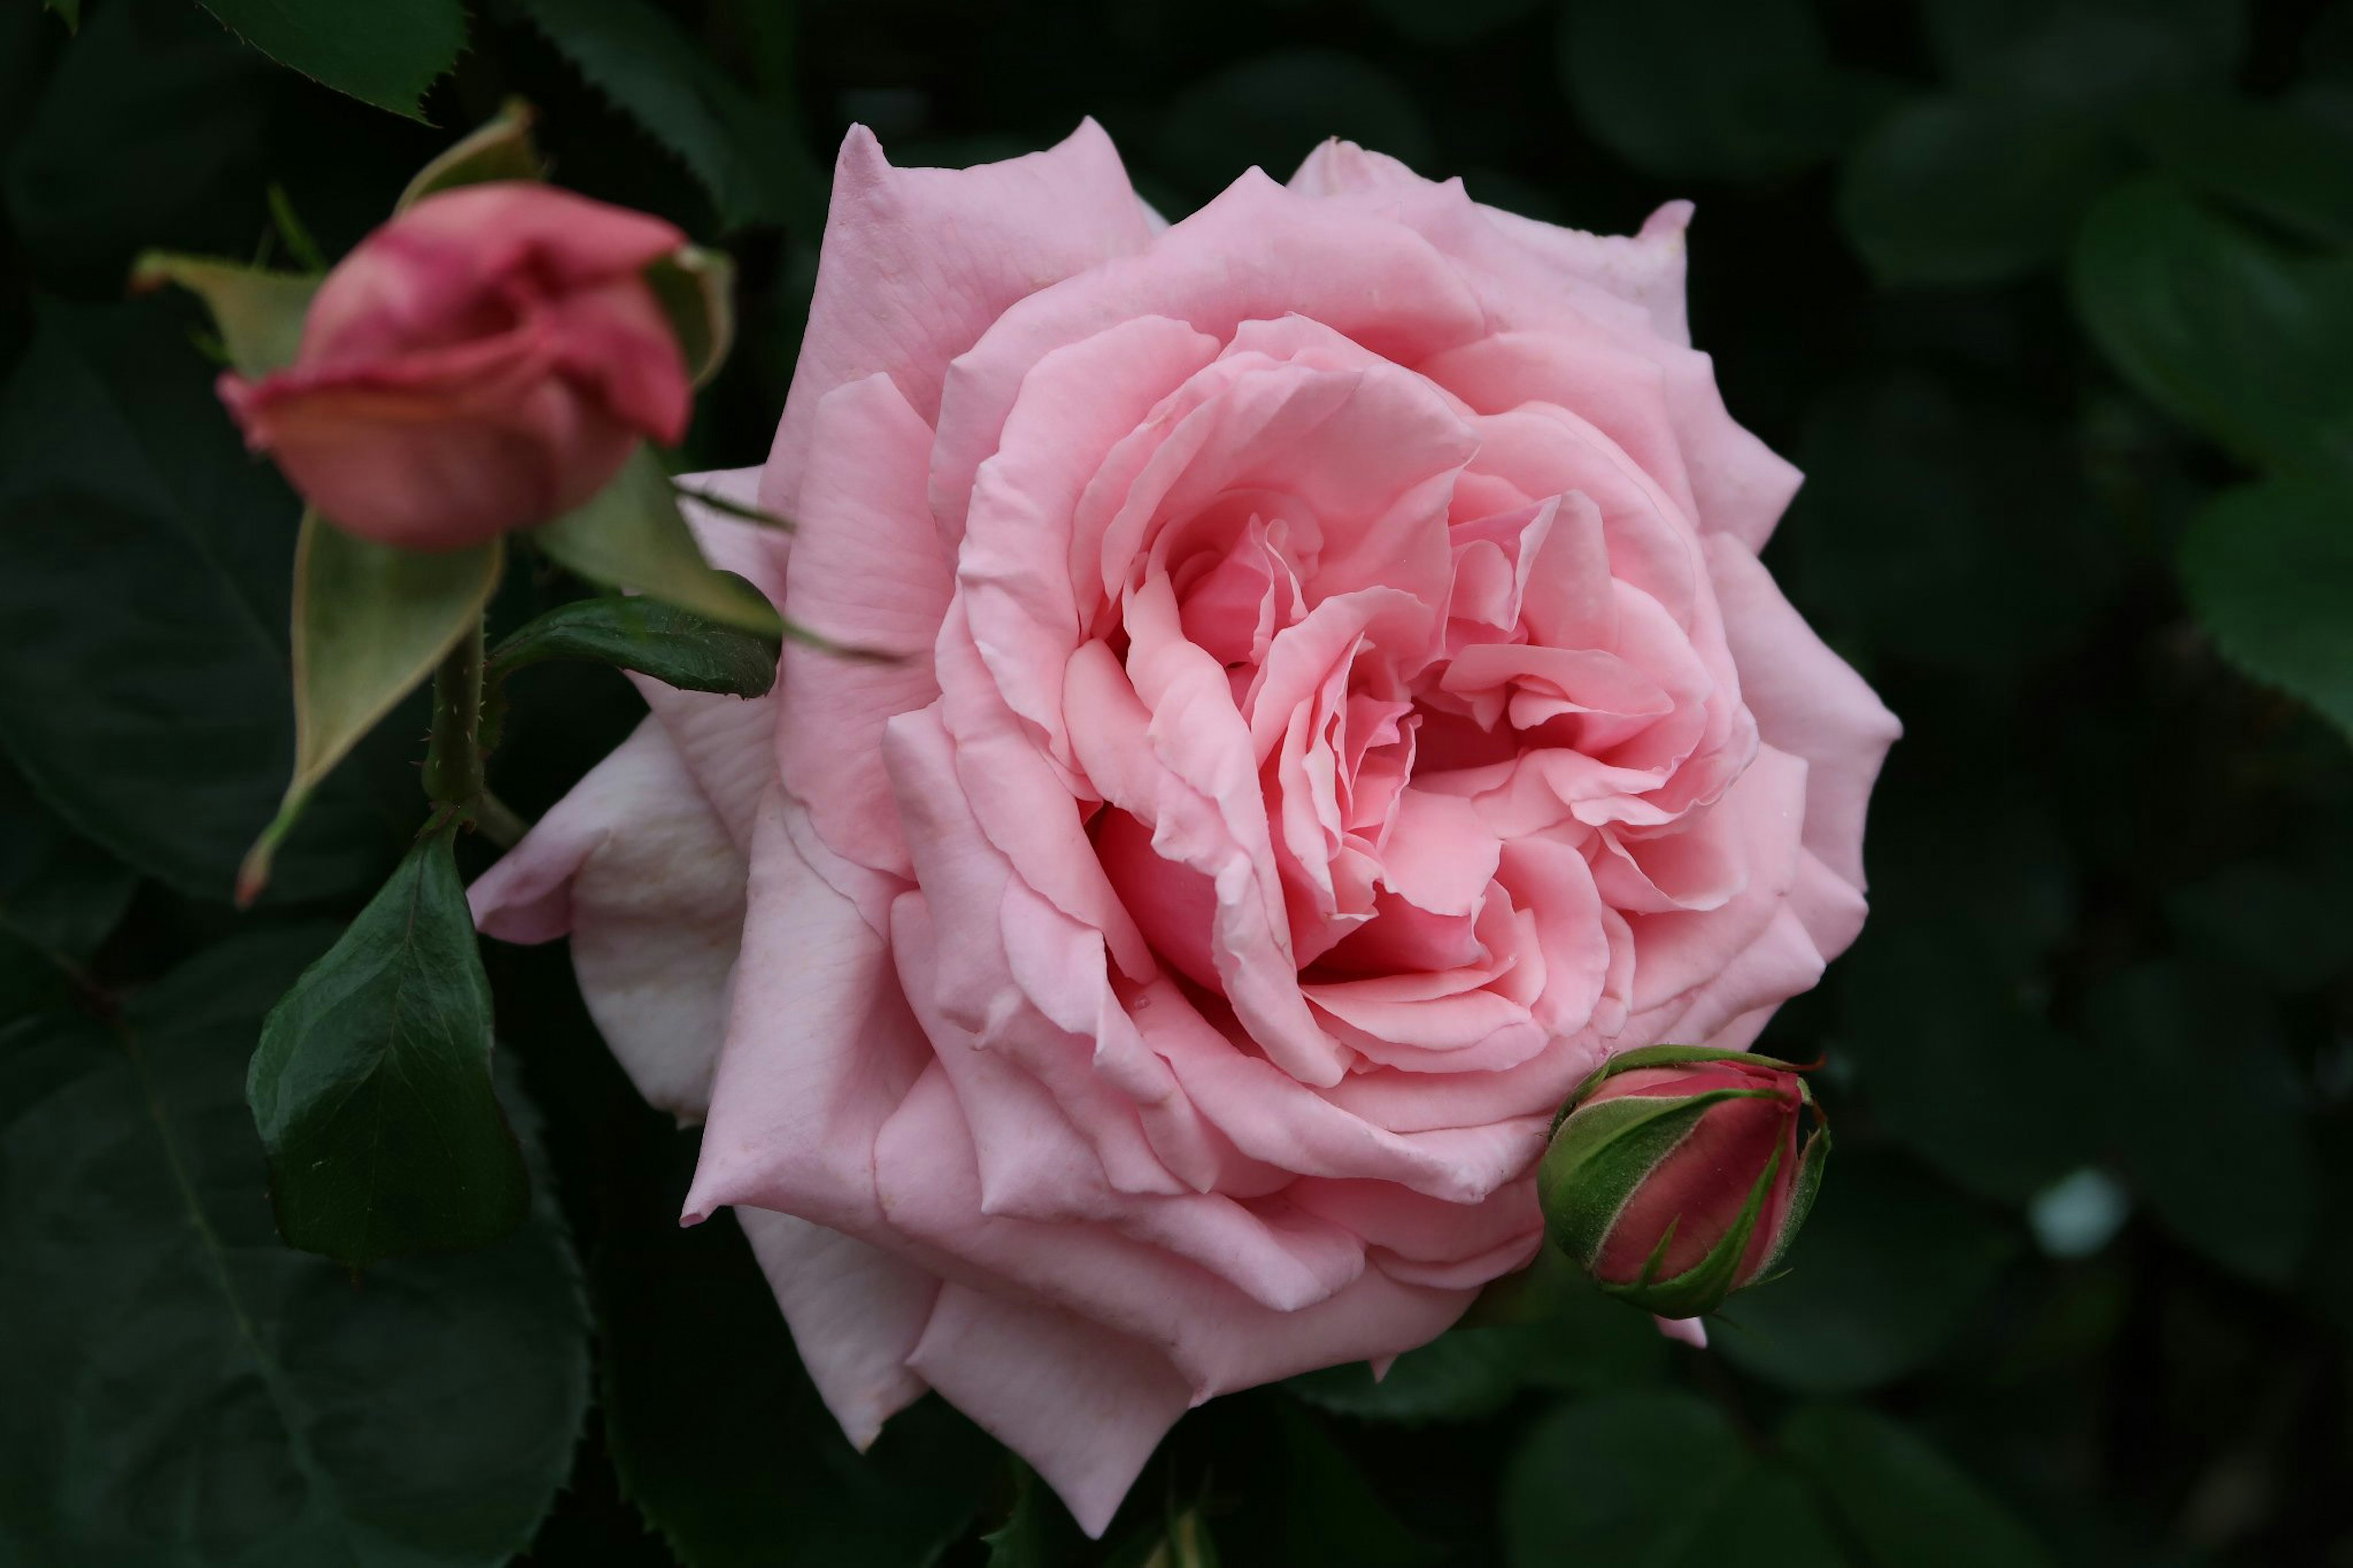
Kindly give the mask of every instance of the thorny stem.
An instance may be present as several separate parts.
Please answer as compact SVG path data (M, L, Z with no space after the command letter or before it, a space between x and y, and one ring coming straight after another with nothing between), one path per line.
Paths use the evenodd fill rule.
M480 617L460 637L435 671L432 729L423 775L424 789L436 806L472 823L481 809L485 789L480 731L484 680L484 630Z

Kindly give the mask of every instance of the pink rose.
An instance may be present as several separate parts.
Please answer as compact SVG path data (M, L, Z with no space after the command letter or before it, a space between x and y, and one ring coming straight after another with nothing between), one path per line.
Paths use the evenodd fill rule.
M1169 1425L1211 1394L1424 1343L1540 1244L1535 1172L1553 1112L1609 1053L1669 1038L1744 1045L1860 928L1864 803L1896 722L1783 600L1756 556L1799 477L1730 419L1683 323L1683 205L1627 238L1596 237L1491 211L1375 153L1327 143L1284 188L1254 170L1191 219L1166 228L1134 195L1109 140L1091 122L1054 151L964 172L892 168L862 129L844 143L806 346L768 465L717 481L799 521L787 574L782 537L706 517L706 544L810 626L908 656L875 666L789 647L776 695L751 704L646 687L654 717L474 889L483 929L519 941L572 933L583 989L616 1050L653 1100L708 1122L688 1220L736 1205L819 1390L857 1443L931 1386L1027 1458L1098 1532Z
M682 353L642 269L686 243L670 224L539 184L493 182L431 195L371 234L328 275L312 300L294 365L255 381L225 373L218 388L253 449L269 451L304 498L347 531L408 549L451 550L550 519L586 501L616 474L643 435L673 445L685 433L692 394Z

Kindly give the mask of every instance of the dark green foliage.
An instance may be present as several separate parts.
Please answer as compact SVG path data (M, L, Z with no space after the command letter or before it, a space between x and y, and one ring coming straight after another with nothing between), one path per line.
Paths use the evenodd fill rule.
M395 112L420 118L422 99L434 81L451 68L467 40L467 14L463 0L373 0L355 7L333 0L204 0L205 4L228 28L269 56L334 89Z
M207 370L186 339L201 317L170 299L114 307L40 306L33 342L0 395L0 738L41 797L78 829L142 871L191 895L226 898L245 849L272 816L294 755L287 633L297 505L271 470L248 459L209 392ZM282 850L274 891L290 900L366 889L383 875L417 812L395 742L339 773Z
M778 1563L1082 1568L1214 1559L1229 1568L1545 1563L2231 1568L2341 1562L2353 1548L2353 6L2343 0L910 0L18 1L0 9L0 1561L38 1568L220 1564L715 1568ZM216 334L191 299L122 300L142 251L295 266L267 197L274 182L332 261L388 212L412 174L515 94L565 185L660 215L734 258L735 350L701 398L681 469L758 462L794 369L836 142L857 119L900 161L955 164L1045 147L1094 114L1157 209L1179 219L1253 163L1282 179L1322 136L1347 134L1517 212L1615 233L1689 195L1692 321L1735 413L1809 475L1767 562L1795 605L1905 721L1873 809L1870 927L1760 1047L1809 1061L1840 1152L1785 1277L1737 1297L1694 1353L1546 1260L1378 1380L1351 1365L1213 1402L1181 1421L1099 1544L970 1424L928 1399L857 1456L825 1415L733 1222L676 1228L693 1140L640 1104L587 1024L563 950L488 950L502 1082L454 894L491 852L468 836L396 874L438 920L441 1108L465 1106L498 1241L349 1269L286 1247L270 1222L265 1151L239 1094L263 1015L334 933L229 910L235 868L293 769L288 629L299 507L215 404ZM575 521L549 543L596 579L671 590L707 616L582 592L541 550L513 551L491 609L508 670L492 784L523 814L543 812L638 716L612 665L747 695L773 679L775 619L736 583L693 569L662 511ZM280 854L269 902L348 921L398 865L420 819L424 706L412 698L328 774ZM378 1249L385 1208L353 1229L353 1192L281 1173L280 1199L326 1190L338 1251Z
M0 1034L0 1560L123 1568L241 1563L393 1568L500 1563L525 1542L567 1471L586 1396L586 1323L576 1268L551 1207L495 1247L385 1266L363 1278L278 1244L263 1192L263 1160L241 1097L245 1065L262 1012L332 933L315 925L246 933L217 945L130 996L111 1020L57 1007L20 1016Z
M683 1138L675 1179L642 1195L642 1222L605 1238L591 1267L606 1341L603 1393L608 1438L622 1489L685 1562L712 1568L755 1568L780 1559L818 1568L920 1568L966 1531L1003 1462L989 1439L934 1398L896 1418L868 1456L855 1453L830 1420L797 1361L773 1298L732 1215L688 1231L674 1220L693 1147ZM1032 1511L1059 1510L1048 1494L1031 1498ZM1029 1521L1020 1530L1034 1536L1047 1526Z
M246 1090L270 1163L270 1194L280 1233L290 1245L360 1268L395 1255L482 1246L519 1225L529 1205L529 1181L518 1145L491 1084L491 1000L451 850L451 828L429 830L328 953L309 968L269 1012L251 1062Z
M491 654L491 678L555 658L586 659L643 673L680 689L753 698L766 693L774 684L780 644L651 598L610 595L575 601L542 616L506 638Z

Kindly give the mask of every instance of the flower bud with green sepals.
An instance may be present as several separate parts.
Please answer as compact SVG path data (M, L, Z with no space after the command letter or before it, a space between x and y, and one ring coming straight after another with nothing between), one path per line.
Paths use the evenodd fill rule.
M1668 1320L1696 1318L1772 1271L1806 1216L1819 1185L1831 1139L1799 1070L1769 1057L1696 1047L1662 1046L1624 1053L1589 1076L1563 1109L1538 1173L1539 1194L1550 1238L1590 1274L1603 1291ZM1800 1143L1800 1129L1810 1110L1816 1125Z

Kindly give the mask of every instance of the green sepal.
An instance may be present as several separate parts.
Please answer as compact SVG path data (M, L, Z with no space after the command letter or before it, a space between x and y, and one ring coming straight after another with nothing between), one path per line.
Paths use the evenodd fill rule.
M1589 1271L1632 1194L1692 1131L1707 1110L1719 1102L1743 1098L1776 1098L1770 1089L1724 1089L1680 1097L1630 1096L1587 1107L1574 1121L1563 1124L1556 1132L1538 1169L1538 1195L1549 1237L1562 1250Z
M536 181L544 178L545 167L529 135L535 115L529 103L519 98L509 98L496 116L431 160L413 177L396 204L395 213L404 212L426 196L466 185L501 181Z
M133 292L145 292L171 283L185 287L201 297L212 315L231 365L244 376L259 378L292 363L299 350L307 309L322 280L317 276L264 270L229 261L151 251L138 258L129 280Z
M504 546L499 539L446 553L414 552L347 534L311 509L304 513L296 550L292 627L293 696L296 714L295 769L278 813L249 849L239 873L236 896L240 906L249 904L267 884L272 856L320 782L395 705L424 681L460 637L476 626L501 574Z
M1818 1195L1832 1142L1827 1124L1818 1124L1809 1136L1801 1151L1799 1169L1795 1176L1789 1207L1772 1252L1764 1261L1751 1285L1763 1283L1787 1270L1779 1268L1780 1261L1803 1226Z
M717 622L768 637L785 635L786 627L775 608L743 579L716 572L704 560L680 508L669 477L650 450L641 445L610 483L581 507L531 531L530 537L556 562L595 583L641 592Z
M669 320L696 387L708 384L720 369L733 343L734 330L733 301L734 265L726 254L690 245L649 265L643 275Z
M1603 1293L1665 1319L1689 1319L1712 1311L1736 1289L1741 1262L1777 1175L1783 1152L1778 1146L1754 1184L1739 1215L1723 1237L1696 1266L1672 1279L1659 1280L1653 1276L1674 1228L1671 1226L1637 1281L1630 1284L1596 1281Z

